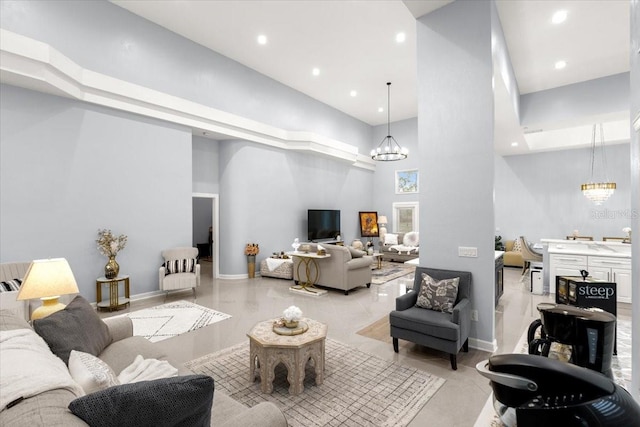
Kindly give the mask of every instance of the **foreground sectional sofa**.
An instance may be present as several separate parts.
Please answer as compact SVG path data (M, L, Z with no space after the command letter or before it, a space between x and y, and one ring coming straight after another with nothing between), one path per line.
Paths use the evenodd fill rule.
M143 337L134 337L131 320L125 316L101 320L94 311L90 312L96 317L81 323L68 325L70 317L79 319L86 314L74 312L73 316L63 318L68 327L53 324L55 332L63 328L68 335L62 341L62 345L85 339L93 341L104 331L93 333L91 325L96 319L105 327L110 339L106 347L95 354L117 374L130 365L139 354L145 359L165 360L178 369L178 377L153 382L116 385L100 391L90 393L78 399L84 392L71 375L62 357L56 356L51 349L58 353L59 349L50 337L46 344L37 345L41 338L35 332L46 334L47 330L36 321L33 328L19 315L8 310L0 310L0 395L2 402L0 426L87 426L85 422L69 410L70 403L75 401L77 407L104 421L113 416L111 423L93 425L201 425L211 412L210 426L262 426L287 427L287 422L281 411L272 403L261 403L251 408L245 406L219 391L213 391L214 384L210 377L194 375L182 365L173 362L155 345ZM178 417L183 419L182 423L160 423L151 419L161 413L165 420L170 419L170 411L179 412ZM104 392L116 396L105 409L116 413L117 417L104 412ZM199 387L205 391L195 398L192 405L188 393ZM16 345L18 335L32 341L27 345ZM176 390L183 392L174 399L166 395ZM117 395L127 388L134 394ZM67 307L77 307L76 298ZM83 298L80 303L91 307ZM213 393L213 406L209 406ZM100 398L90 399L100 393ZM50 363L53 369L46 370ZM97 401L96 408L90 407ZM68 332L74 329L79 333Z

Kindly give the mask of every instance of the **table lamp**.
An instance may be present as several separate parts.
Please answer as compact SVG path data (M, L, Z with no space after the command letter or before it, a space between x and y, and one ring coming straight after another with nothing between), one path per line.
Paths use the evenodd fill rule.
M31 316L32 320L40 319L63 309L66 306L57 300L62 295L79 293L76 281L67 260L63 258L56 259L49 259L35 260L31 263L18 293L17 300L26 300L38 298L42 299L43 305L34 310Z
M382 215L378 217L379 233L379 238L382 245L384 243L384 239L387 232L386 225L388 222L387 217L383 215Z

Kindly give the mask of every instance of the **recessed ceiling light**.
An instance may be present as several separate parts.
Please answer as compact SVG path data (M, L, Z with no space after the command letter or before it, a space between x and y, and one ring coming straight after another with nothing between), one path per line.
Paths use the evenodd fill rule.
M257 40L258 44L263 45L267 44L267 37L264 35L259 35L257 38Z
M511 145L513 147L517 147L519 145L518 142L512 142Z
M320 69L316 67L312 69L312 75L314 76L318 76L320 73Z
M406 38L406 34L403 32L401 32L396 35L396 39L395 37L397 43L401 43L405 42Z
M350 92L350 96L355 97L357 96L357 91L355 90L351 90Z
M379 107L378 110L378 112L382 113L383 111L384 113L384 108L383 107Z
M555 12L552 16L552 23L557 24L559 24L563 22L567 19L567 11L565 10L560 10Z
M560 70L565 68L567 64L566 61L562 60L558 61L554 64L555 69Z

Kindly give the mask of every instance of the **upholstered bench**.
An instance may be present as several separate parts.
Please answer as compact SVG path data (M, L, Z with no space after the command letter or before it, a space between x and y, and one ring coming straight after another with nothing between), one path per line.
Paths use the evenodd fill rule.
M293 280L293 263L292 259L267 258L262 260L260 264L260 275L263 277L268 277L285 279L289 280Z

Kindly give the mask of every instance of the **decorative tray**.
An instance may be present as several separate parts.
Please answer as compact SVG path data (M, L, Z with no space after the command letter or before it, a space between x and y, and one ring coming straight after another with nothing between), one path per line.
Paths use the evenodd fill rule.
M299 321L297 328L289 328L285 326L278 322L274 323L273 330L276 334L281 335L286 335L290 336L297 335L301 334L307 331L309 327L307 323L303 321Z

